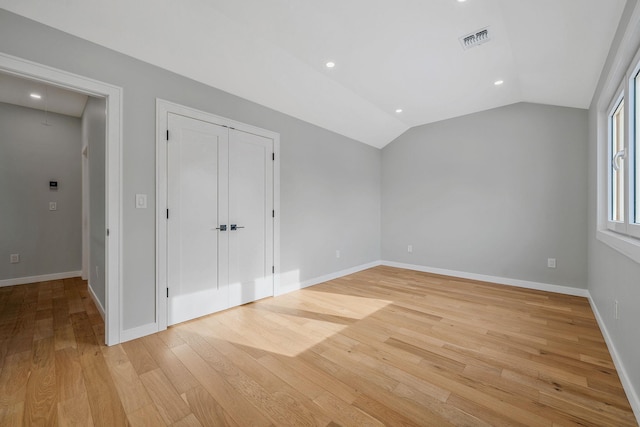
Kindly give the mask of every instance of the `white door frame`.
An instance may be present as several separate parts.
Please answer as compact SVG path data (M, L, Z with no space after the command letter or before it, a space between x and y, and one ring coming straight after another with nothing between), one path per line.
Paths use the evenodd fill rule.
M90 209L89 172L88 145L88 144L83 146L81 151L82 173L82 216L82 264L82 280L89 280L89 263L90 241L90 225L89 221Z
M108 234L105 253L105 316L105 341L108 346L120 343L122 321L121 320L121 252L121 197L122 109L122 88L13 56L0 52L0 72L28 78L88 95L106 99L107 112L106 123L106 193L105 197L106 209L105 215Z
M273 140L274 159L273 170L273 208L275 213L273 227L274 295L278 294L279 287L280 257L280 175L279 171L280 137L278 133L256 127L161 99L156 99L156 211L157 215L156 226L156 322L159 331L167 329L167 299L166 295L167 283L167 275L166 271L167 261L166 249L167 243L167 220L166 215L167 207L167 149L166 140L168 125L167 120L168 114L172 113L236 129L244 132L256 134Z

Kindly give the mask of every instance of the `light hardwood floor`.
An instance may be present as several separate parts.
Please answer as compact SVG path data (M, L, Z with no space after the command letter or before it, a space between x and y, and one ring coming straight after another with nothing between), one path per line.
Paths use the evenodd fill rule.
M77 278L0 289L0 426L36 425L121 426L126 424L152 426L284 425L353 426L409 425L430 426L630 426L637 425L587 299L463 280L385 267L379 267L276 298L271 298L172 327L164 332L112 347L103 346L104 324L87 293L86 283Z

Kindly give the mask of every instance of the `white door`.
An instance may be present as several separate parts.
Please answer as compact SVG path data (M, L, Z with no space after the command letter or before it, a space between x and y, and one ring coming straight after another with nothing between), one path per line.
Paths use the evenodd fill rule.
M205 315L228 307L228 250L228 232L217 229L222 224L227 224L228 176L228 130L222 126L170 113L168 117L168 126L171 137L167 144L167 252L168 324L174 324Z
M273 145L272 139L232 129L229 134L229 220L230 224L229 239L229 289L230 307L243 304L273 295L273 276L272 272L273 260L273 219L272 215L273 203L273 165L272 161Z
M167 245L168 325L181 322L273 295L273 143L272 139L175 114L168 113L168 127L171 137L167 143Z

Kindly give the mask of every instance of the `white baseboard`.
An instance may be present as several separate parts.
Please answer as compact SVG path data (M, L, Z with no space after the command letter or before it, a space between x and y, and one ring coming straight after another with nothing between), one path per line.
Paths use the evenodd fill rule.
M606 325L595 303L591 297L591 295L589 295L588 299L604 337L605 341L613 360L615 367L635 416L640 425L640 399L629 377L606 326Z
M99 300L90 284L89 284L88 288L90 297L91 297L99 312L103 320L105 319L105 310Z
M159 331L157 323L150 323L145 325L121 331L120 335L120 339L119 343L123 343L129 341L149 335L153 334Z
M589 297L588 290L579 288L523 280L465 272L438 268L401 263L389 261L382 261L382 265L436 274L499 284L523 288L546 291L551 292L584 297Z
M0 287L12 286L40 282L65 279L76 277L81 277L81 271L72 271L70 272L55 273L36 276L32 276L16 278L0 280Z
M294 291L298 290L321 283L335 279L374 267L381 265L381 261L375 261L370 263L364 264L354 267L329 274L300 282L291 284L285 286L281 286L276 291L274 296L282 295Z

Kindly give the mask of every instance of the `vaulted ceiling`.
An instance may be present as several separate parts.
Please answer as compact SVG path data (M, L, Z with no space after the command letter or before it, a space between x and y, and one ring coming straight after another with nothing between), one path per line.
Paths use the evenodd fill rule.
M328 129L376 147L383 147L410 127L522 101L588 109L626 0L208 0L19 0L0 0L2 8ZM488 42L464 50L460 38L487 28ZM336 63L332 69L325 66L328 61Z

